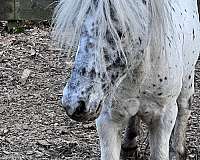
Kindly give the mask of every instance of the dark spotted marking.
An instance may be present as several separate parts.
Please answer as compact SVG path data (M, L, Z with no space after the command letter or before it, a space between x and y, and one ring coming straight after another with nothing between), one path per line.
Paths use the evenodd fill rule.
M175 10L173 6L169 3L170 6L175 13Z
M189 75L188 79L191 79L191 75Z
M87 31L85 26L84 25L81 31L81 34L84 36L88 36L88 31Z
M120 67L125 68L125 64L119 56L115 59L115 60L112 65L114 67Z
M156 95L160 96L164 93L159 93Z
M141 45L142 44L142 40L140 36L138 39L139 39L139 45Z
M114 84L115 79L116 81L115 75L112 74L111 77L111 83Z
M111 83L114 83L115 81L119 76L119 72L116 72L112 74L111 77Z
M164 80L167 80L167 77L164 77Z
M110 60L110 58L108 54L104 54L104 58L106 62L109 62Z
M106 75L104 71L102 74L102 78L105 79Z
M155 83L154 85L153 83L153 87L156 87Z
M106 33L106 39L108 43L112 46L115 46L115 42L110 32L107 30Z
M180 23L179 26L182 31L182 27Z
M161 82L163 82L163 79L161 78L158 80Z
M119 30L117 30L118 35L120 38L121 39L123 35L121 31Z
M190 108L191 110L193 100L193 96L191 96L188 101L189 110Z
M195 30L193 28L193 41L195 38Z
M103 90L106 86L106 83L102 84L102 88Z
M76 88L76 84L74 83L69 83L69 88L73 90L77 89Z
M112 65L108 64L110 65L106 66L106 70L109 71L112 69Z
M94 67L93 67L90 72L90 78L93 79L96 77L96 71Z
M98 78L101 78L101 73L98 73Z
M119 72L116 72L116 75L115 75L117 79L119 76Z
M86 88L86 92L90 92L92 90L93 86L88 86L90 87Z
M104 49L103 47L104 57L105 61L109 61L110 59L108 52L108 49L104 47Z
M80 74L81 76L85 76L86 72L86 68L82 68Z
M104 93L105 92L109 90L109 85L106 85L103 89Z
M85 52L88 53L89 51L88 45L87 45L89 40L87 38L87 43L84 49L85 49Z
M147 93L144 91L141 93L145 95Z
M146 5L147 4L146 0L142 0L143 4Z
M118 21L118 20L115 13L116 12L114 6L113 8L110 1L109 0L110 5L110 9L111 19L116 22Z
M139 50L139 52L143 55L144 54L144 50Z
M88 42L86 46L88 48L86 49L91 49L95 47L95 44L91 42Z

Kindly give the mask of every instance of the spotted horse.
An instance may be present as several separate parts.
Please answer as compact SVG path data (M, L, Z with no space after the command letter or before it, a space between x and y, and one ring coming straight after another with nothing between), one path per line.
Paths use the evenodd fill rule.
M96 120L97 131L100 139L101 153L101 160L119 160L121 148L128 150L136 147L136 139L137 134L135 117L138 117L147 124L150 136L150 160L156 160L183 159L185 152L185 133L187 121L190 114L191 101L194 90L194 70L200 49L200 30L198 13L196 0L60 0L53 17L53 24L52 37L60 45L67 50L77 48L74 65L72 71L69 81L63 92L62 103L69 117L77 121ZM121 131L126 127L126 131L124 141L121 140ZM172 151L168 149L171 143ZM173 136L169 144L171 135Z

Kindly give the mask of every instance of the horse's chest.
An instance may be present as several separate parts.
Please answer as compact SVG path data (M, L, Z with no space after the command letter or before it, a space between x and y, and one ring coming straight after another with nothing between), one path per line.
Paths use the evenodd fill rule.
M142 93L140 94L144 94L147 92L151 93L152 95L160 97L165 96L173 96L177 95L181 87L182 75L182 65L178 64L175 63L173 66L166 66L166 68L162 66L151 69L147 74L146 72L146 76L145 76L141 85L141 89ZM164 63L163 65L165 65Z

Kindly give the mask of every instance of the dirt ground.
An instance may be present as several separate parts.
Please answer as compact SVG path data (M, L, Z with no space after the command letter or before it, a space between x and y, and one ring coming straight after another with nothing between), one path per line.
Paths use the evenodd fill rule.
M68 118L60 104L60 100L62 95L62 90L65 85L70 74L70 70L72 63L66 56L66 54L61 53L60 49L56 48L51 45L49 28L39 28L35 27L32 29L27 29L24 33L16 34L12 34L4 33L0 35L0 160L21 160L19 159L38 160L53 159L58 160L64 159L77 160L98 160L100 155L99 146L99 142L94 123L88 123L84 124L73 121ZM200 61L196 68L195 84L196 88L195 98L194 98L192 115L188 123L187 138L187 151L189 160L200 160L200 97ZM140 159L146 159L146 152L147 144L145 140L145 133L143 133L142 139L139 140L140 144L140 152L139 150Z

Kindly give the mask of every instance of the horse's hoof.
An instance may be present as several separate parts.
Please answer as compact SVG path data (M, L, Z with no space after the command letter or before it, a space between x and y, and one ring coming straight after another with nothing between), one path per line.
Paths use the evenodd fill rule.
M177 153L177 160L186 160L187 156L186 152L183 153L179 154L181 153Z
M137 145L136 147L130 148L123 148L122 146L121 153L121 159L124 160L137 160L138 158L137 159L138 155L138 150Z
M187 159L187 155L186 152L182 153L181 153L177 151L175 152L170 152L170 160L186 160Z
M176 152L171 151L170 153L169 160L176 160Z

